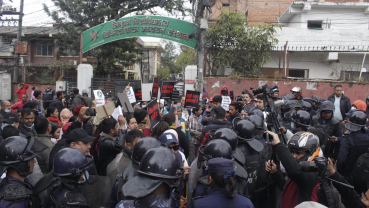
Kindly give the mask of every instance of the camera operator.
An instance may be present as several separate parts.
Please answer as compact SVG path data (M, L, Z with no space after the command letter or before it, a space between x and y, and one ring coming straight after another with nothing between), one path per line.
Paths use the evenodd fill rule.
M317 187L319 186L318 181L317 172L303 172L302 167L299 162L302 161L312 161L315 157L319 155L319 138L315 135L308 132L300 132L294 135L288 143L288 148L280 141L279 137L276 133L269 131L265 131L274 138L269 144L272 144L276 153L285 169L288 176L287 181L283 176L280 171L277 171L276 165L273 161L269 161L266 166L266 170L272 174L272 178L276 184L283 192L280 199L278 200L277 207L292 208L305 201L313 201L318 202Z

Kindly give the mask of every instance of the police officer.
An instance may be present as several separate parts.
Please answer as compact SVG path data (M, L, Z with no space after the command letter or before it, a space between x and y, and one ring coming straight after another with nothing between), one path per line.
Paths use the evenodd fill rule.
M81 185L84 185L89 178L89 174L87 169L93 165L93 157L90 155L86 155L81 151L75 148L64 148L56 153L54 158L53 167L53 175L60 179L60 184L49 187L46 198L44 200L44 207L64 207L68 208L77 207L88 207L86 200L82 194L80 188Z
M0 184L0 207L7 207L26 208L31 207L32 186L26 177L28 175L32 173L36 160L34 159L36 156L31 150L33 143L33 138L27 139L23 137L18 136L14 136L6 139L0 145L0 165L3 167L0 167L0 175L6 170L7 171L6 176Z
M124 172L117 175L117 179L113 188L112 187L111 196L111 207L115 207L115 205L119 202L125 198L122 194L122 188L125 183L134 177L137 176L137 170L139 169L139 165L142 159L142 158L148 150L162 146L161 145L161 143L156 139L152 137L144 137L138 141L137 142L134 147L132 153L132 157L131 155L132 160L127 167Z
M137 208L150 207L176 207L173 195L171 194L172 190L180 186L181 186L181 179L183 176L183 169L179 169L181 165L174 152L168 148L164 147L157 148L154 148L146 152L141 161L137 171L138 175L133 178L123 185L122 192L125 197L135 198L132 200L123 200L115 207L133 207Z
M312 106L311 116L316 116L314 115L320 114L320 108L321 102L321 98L315 95L314 94L311 98L311 101L310 102Z
M293 134L300 131L308 131L308 128L311 127L311 115L306 111L302 110L298 110L298 111L293 113L291 118L293 129L292 127L292 132Z
M236 193L237 185L235 177L236 175L234 171L233 172L234 165L232 160L224 158L213 158L208 161L208 164L206 169L209 173L208 178L208 182L211 190L211 194L205 197L200 197L195 199L189 207L201 208L202 207L225 207L229 208L238 207L253 208L253 205L249 199Z
M350 177L355 165L357 160L362 154L366 153L369 147L369 136L365 132L364 128L367 120L367 114L362 111L354 111L349 121L345 125L346 129L350 131L350 134L342 138L337 161L337 171L346 178L349 182L352 182L351 177Z
M294 87L290 90L295 97L294 99L297 100L301 100L303 99L302 94L302 89L299 87Z
M236 124L235 129L239 137L239 146L244 154L245 158L245 166L248 173L248 177L247 184L251 199L255 207L263 207L267 206L268 200L265 199L265 195L267 195L267 188L269 184L269 175L266 171L264 167L265 163L271 158L272 151L270 146L266 144L266 140L263 136L266 127L263 121L258 115L252 115L245 118L245 120L241 121Z
M312 126L318 129L322 129L327 137L332 137L337 138L342 136L342 128L338 119L334 118L333 119L333 114L335 107L333 103L329 101L325 101L321 104L320 109L320 114L313 117ZM339 143L337 142L333 143L333 142L327 139L325 141L321 141L322 146L321 147L323 151L325 157L327 158L329 157L335 160L337 159L338 155L339 147Z
M202 165L207 162L211 158L223 158L232 159L232 149L229 143L222 139L215 139L211 141L205 146L201 146L199 150L199 154L197 158L193 163L191 167L190 174L189 178L195 180L189 180L189 194L191 197L187 198L191 204L192 198L200 196L206 196L210 194L210 189L208 179L208 172L202 171L205 166ZM236 161L234 164L234 169L238 173L234 176L237 180L238 187L236 187L237 192L244 196L248 196L247 184L245 180L247 179L247 173L245 169L240 166ZM200 174L199 174L194 171L200 171ZM194 174L200 177L193 177Z

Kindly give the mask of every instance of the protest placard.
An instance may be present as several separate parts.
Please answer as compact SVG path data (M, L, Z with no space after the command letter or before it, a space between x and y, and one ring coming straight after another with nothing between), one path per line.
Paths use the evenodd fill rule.
M130 87L128 91L127 89L126 92L128 98L130 102L131 103L135 103L136 101L135 95L134 91L132 87Z
M162 83L161 92L161 99L172 99L173 92L174 86L176 82L164 82Z
M150 121L151 127L152 130L160 121L160 116L158 107L157 103L157 99L154 99L154 100L150 102L147 106L149 114Z
M93 90L94 95L96 102L97 100L96 106L100 106L105 104L105 97L102 91L100 90Z
M187 90L186 93L185 103L184 108L194 108L198 107L199 103L200 92Z
M130 113L135 111L133 109L126 93L119 93L117 94L118 96L119 101L121 104L124 112L128 112Z
M151 92L153 87L153 83L144 83L146 84L142 84L142 101L151 101Z
M229 104L231 104L231 100L230 96L222 96L222 102L221 107L227 111L229 111Z
M156 77L155 76L152 88L152 91L151 98L156 98L157 100L159 88L160 82L159 84L160 80L160 79Z

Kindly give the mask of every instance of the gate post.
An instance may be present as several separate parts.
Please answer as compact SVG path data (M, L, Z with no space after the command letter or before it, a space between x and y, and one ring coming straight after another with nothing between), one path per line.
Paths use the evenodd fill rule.
M92 65L88 64L79 64L77 70L77 86L81 95L82 90L85 89L89 92L88 93L89 97L91 97L91 80L93 77L93 69Z

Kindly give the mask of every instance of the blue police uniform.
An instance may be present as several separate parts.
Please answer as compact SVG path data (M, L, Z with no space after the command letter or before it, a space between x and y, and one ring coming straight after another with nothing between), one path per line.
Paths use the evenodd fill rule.
M7 185L14 184L20 185L26 189L22 189L22 193L28 192L29 196L29 198L23 199L17 199L15 195L20 193L15 193L14 190L9 192L14 193L14 200L5 200L5 199L1 197L0 200L0 206L1 208L6 207L19 208L27 208L32 207L31 204L31 200L30 198L32 194L32 190L33 188L31 184L28 180L27 177L24 182L18 179L11 176L8 176L1 182L0 187L0 193L2 193L4 189Z
M155 195L151 195L144 197L140 199L134 200L123 200L119 203L117 204L116 208L145 208L149 207L154 208L167 208L171 207L175 208L172 204L172 198L168 198L168 194L157 194Z
M192 203L188 208L192 207L197 208L231 208L235 207L250 208L254 208L254 207L250 199L247 198L237 194L234 199L232 199L228 197L224 194L222 189L218 188L212 190L210 196L194 199L193 205Z
M54 200L48 199L49 201L49 205L54 202L51 201L53 201L56 203L64 203L63 201L65 197L67 192L73 192L74 195L78 195L78 197L75 197L73 198L77 199L79 200L75 202L78 204L74 205L67 205L63 207L68 208L76 208L80 207L80 204L77 203L86 203L86 201L82 195L81 192L80 188L76 187L72 190L71 190L66 186L62 184L54 190L51 194L51 195Z

